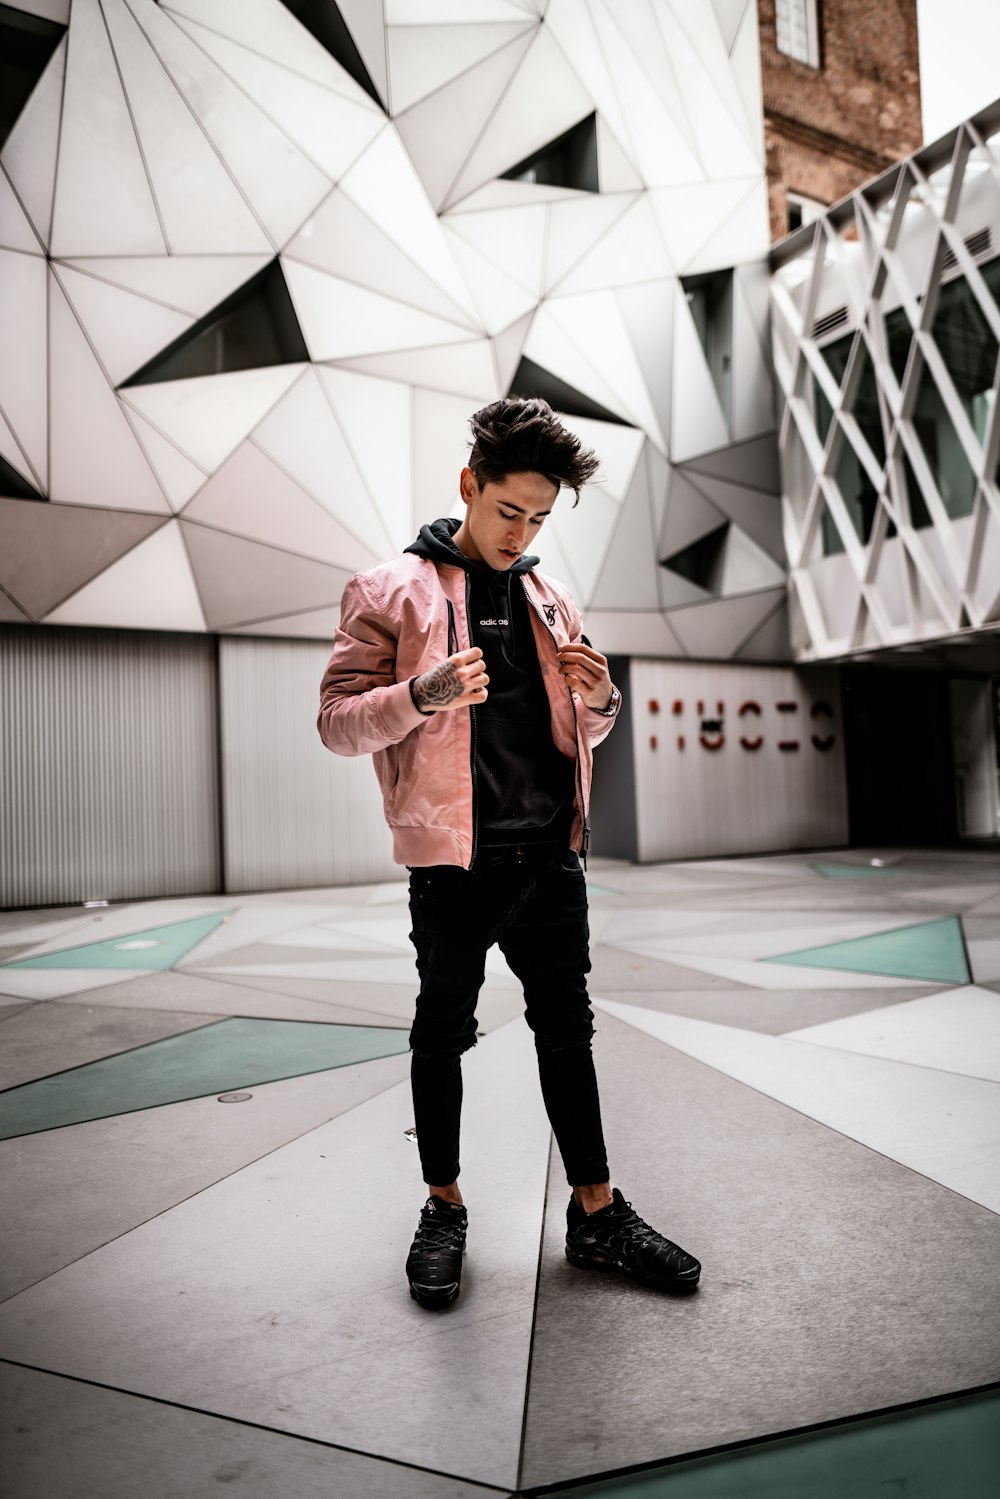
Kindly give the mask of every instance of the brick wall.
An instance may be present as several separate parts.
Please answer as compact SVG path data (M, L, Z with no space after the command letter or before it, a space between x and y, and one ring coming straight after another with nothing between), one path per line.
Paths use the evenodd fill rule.
M797 192L827 204L835 202L922 144L916 0L818 0L820 49L819 70L777 51L774 0L758 0L765 130L772 241L788 232L786 192Z

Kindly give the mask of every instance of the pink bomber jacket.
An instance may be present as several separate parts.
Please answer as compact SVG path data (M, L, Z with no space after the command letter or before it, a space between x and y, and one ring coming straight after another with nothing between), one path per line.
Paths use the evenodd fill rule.
M336 753L351 756L372 754L397 863L414 867L471 864L475 849L473 759L473 709L422 714L411 699L410 680L471 643L467 609L467 575L462 569L409 553L353 577L345 587L333 651L322 680L318 730L325 745ZM551 705L553 739L559 751L577 763L571 847L585 855L589 835L588 810L593 747L608 734L615 720L588 708L566 683L558 668L557 647L581 639L582 620L568 589L532 569L511 580L524 585L544 683Z

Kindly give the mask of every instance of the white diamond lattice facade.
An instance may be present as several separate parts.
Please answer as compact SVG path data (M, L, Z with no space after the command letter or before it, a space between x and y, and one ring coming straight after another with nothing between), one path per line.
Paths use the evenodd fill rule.
M604 459L603 480L546 526L541 565L572 586L603 649L659 656L780 659L788 650L768 337L767 210L755 7L673 0L341 0L340 7L255 0L71 0L40 8L63 29L0 154L0 457L3 461L0 619L33 623L329 638L345 578L405 547L421 522L454 508L471 410L508 391L546 393Z
M975 634L1000 624L1000 109L998 103L873 182L778 248L772 285L774 357L783 406L780 430L793 644L802 661Z

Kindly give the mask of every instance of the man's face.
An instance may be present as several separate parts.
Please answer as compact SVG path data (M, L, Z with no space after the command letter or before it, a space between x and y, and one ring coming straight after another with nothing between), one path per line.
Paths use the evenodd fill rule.
M524 552L529 552L545 518L551 512L559 493L558 487L542 474L530 472L507 475L501 483L487 482L481 490L471 469L464 468L461 477L461 493L467 507L466 515L454 539L460 550L472 560L482 562L498 572L510 568Z

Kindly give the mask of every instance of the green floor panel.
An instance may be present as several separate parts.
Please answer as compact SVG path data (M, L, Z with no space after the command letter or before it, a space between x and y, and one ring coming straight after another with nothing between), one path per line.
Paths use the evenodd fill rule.
M763 959L767 962L836 970L877 974L937 982L967 984L971 982L960 921L957 917L947 917L874 935L788 953Z
M0 1140L253 1086L401 1053L408 1051L408 1029L365 1027L324 1023L233 1018L0 1092Z
M943 1402L902 1413L868 1418L802 1437L785 1438L744 1450L558 1491L598 1499L807 1499L884 1499L890 1495L905 1495L907 1499L993 1499L1000 1490L1000 1394L993 1392Z
M812 863L810 867L827 879L842 879L891 876L897 877L904 872L897 868L893 868L874 866L854 866L818 863Z
M616 890L587 882L586 887L588 896L615 895L622 894Z
M41 968L50 969L117 969L162 971L171 968L220 925L233 911L221 911L204 916L40 955L2 966L21 969Z

